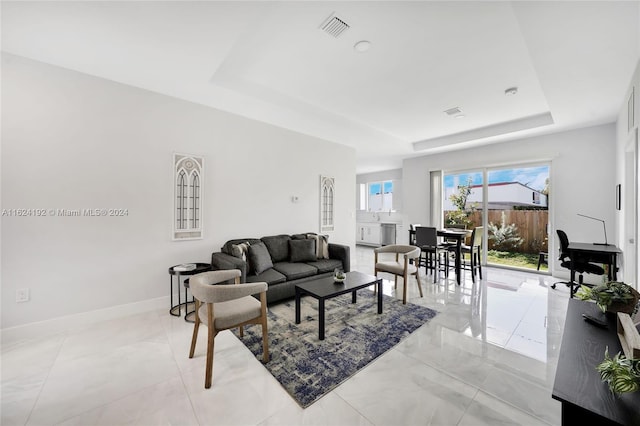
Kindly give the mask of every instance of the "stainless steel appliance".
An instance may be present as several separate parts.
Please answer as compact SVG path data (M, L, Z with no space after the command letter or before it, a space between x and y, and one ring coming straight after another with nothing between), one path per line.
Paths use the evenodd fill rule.
M381 226L381 245L383 246L392 244L396 244L396 224L392 223L382 223Z

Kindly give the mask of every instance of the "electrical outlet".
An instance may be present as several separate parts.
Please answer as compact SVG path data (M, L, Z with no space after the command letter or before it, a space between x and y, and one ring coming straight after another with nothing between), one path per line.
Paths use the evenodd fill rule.
M18 303L25 302L29 301L29 288L22 288L16 290L16 302Z

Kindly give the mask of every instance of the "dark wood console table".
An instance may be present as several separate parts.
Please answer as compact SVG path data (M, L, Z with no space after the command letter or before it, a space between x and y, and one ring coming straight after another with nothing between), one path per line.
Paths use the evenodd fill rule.
M609 326L605 329L590 324L583 320L582 314L586 313L594 316L602 315L598 307L593 303L570 298L553 390L552 397L562 403L562 425L640 425L640 392L629 393L616 396L610 392L606 383L602 382L595 368L604 358L605 348L609 347L609 354L613 356L622 349L616 331L616 317L607 315Z

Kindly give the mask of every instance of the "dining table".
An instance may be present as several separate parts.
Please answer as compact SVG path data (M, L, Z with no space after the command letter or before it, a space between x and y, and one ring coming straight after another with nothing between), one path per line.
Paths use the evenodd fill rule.
M472 234L472 230L457 228L445 228L437 230L437 236L442 237L448 240L454 240L455 242L455 264L456 281L459 286L461 284L462 268L462 245L465 238ZM410 237L409 241L411 242L415 241L415 230L409 230Z
M456 280L458 285L462 284L461 283L462 269L462 244L465 238L471 235L472 231L470 230L458 228L445 228L437 231L437 236L442 237L449 240L455 240L455 266Z

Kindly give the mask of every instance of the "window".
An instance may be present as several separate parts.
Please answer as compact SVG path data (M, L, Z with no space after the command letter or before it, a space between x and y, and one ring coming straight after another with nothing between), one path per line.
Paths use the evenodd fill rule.
M174 154L175 198L173 239L178 240L199 239L203 236L201 224L202 188L203 158L181 154Z
M180 170L178 174L176 193L177 198L176 203L176 229L186 229L186 221L187 213L186 208L187 200L187 191L186 174L184 170Z
M539 204L541 203L541 199L540 195L542 195L538 192L534 191L532 191L532 200L533 204Z
M367 208L367 199L366 188L366 184L362 183L358 186L359 192L358 190L359 196L359 203L358 210L366 210Z
M368 184L369 191L368 192L368 211L389 211L393 210L393 181L385 181L383 182L373 182Z
M191 199L190 206L191 212L190 210L191 228L194 229L199 228L199 215L200 205L199 201L200 197L200 193L199 176L197 172L194 172L191 180L190 189L190 195Z

